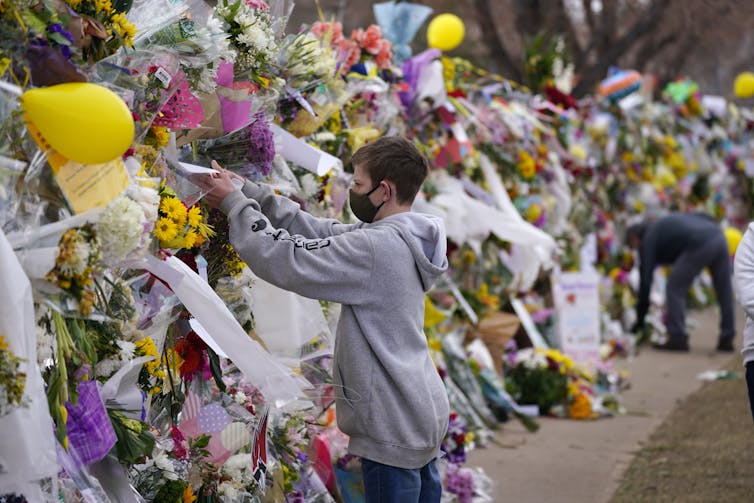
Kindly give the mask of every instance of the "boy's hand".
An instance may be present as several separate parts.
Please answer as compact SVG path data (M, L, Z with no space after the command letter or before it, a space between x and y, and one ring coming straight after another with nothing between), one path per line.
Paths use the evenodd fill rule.
M191 181L207 192L203 199L211 208L218 208L223 200L231 193L239 189L243 182L243 178L227 171L222 168L213 160L211 166L219 172L206 175L196 175L192 177ZM238 180L234 184L234 179Z

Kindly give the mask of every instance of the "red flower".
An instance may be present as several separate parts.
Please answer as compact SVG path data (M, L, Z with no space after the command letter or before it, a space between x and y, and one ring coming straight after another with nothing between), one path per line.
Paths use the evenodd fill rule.
M203 372L208 364L206 353L206 345L194 331L190 331L186 337L176 343L175 350L184 360L180 368L181 379L192 380L198 372Z
M552 85L549 85L544 88L544 92L548 100L557 105L561 106L565 109L578 109L578 104L574 97L561 91Z

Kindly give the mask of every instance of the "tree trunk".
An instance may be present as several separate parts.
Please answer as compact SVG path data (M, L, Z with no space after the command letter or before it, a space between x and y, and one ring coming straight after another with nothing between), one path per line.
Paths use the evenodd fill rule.
M514 61L520 61L520 57L514 59L510 55L503 44L498 32L491 13L490 0L474 0L476 13L482 35L483 42L486 46L489 52L490 59L488 65L488 69L493 72L501 74L505 78L519 82L521 81L523 73L521 65L517 65Z

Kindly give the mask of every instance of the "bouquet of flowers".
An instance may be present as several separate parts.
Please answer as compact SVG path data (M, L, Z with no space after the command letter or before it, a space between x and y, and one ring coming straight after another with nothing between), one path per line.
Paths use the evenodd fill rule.
M289 36L281 45L278 61L280 76L285 78L287 85L295 89L301 89L316 84L327 84L336 76L337 64L332 48L308 32L293 36Z
M360 62L365 62L373 59L379 69L391 68L392 44L382 37L382 29L377 25L370 25L366 30L362 29L354 30L349 38L343 37L343 28L341 22L328 22L318 21L311 27L311 32L314 36L323 40L336 50L339 60L347 71Z
M191 249L199 246L214 235L213 229L205 222L201 208L195 205L188 208L178 197L175 191L163 184L159 189L160 196L159 217L155 225L154 234L159 240L160 248L181 249Z
M541 414L546 414L556 405L565 403L568 396L569 373L573 373L574 365L573 360L554 349L543 350L539 349L528 348L508 353L508 357L504 359L505 367L504 373L506 388L519 403L526 404L535 404L539 406Z
M215 14L224 21L231 45L236 52L235 71L238 76L248 74L256 81L265 87L269 85L268 75L278 51L278 47L273 27L273 19L269 12L269 7L261 0L250 1L242 0L220 0L215 7Z
M91 313L95 302L94 276L101 267L101 245L93 224L85 224L84 226L70 229L63 233L58 246L59 250L54 267L46 274L45 279L51 282L70 295L78 302L78 309L85 316Z
M112 0L66 0L67 5L79 16L70 21L72 26L78 27L82 35L80 44L83 58L90 62L95 62L115 52L121 47L132 47L136 29L126 17L128 2L116 1L114 6Z

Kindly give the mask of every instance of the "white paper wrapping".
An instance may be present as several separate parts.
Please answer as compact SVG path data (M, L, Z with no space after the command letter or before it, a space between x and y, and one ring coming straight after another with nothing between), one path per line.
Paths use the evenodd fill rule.
M48 406L41 374L37 364L35 320L31 285L4 234L0 232L0 315L0 332L16 355L26 360L19 369L27 374L24 395L29 401L28 407L18 408L0 419L0 494L16 492L29 494L38 480L55 476L58 470L52 420L48 411Z
M150 255L146 261L145 268L166 282L188 310L201 324L220 348L262 393L268 401L279 407L300 398L305 398L304 388L307 382L297 377L288 369L277 361L243 330L221 299L203 279L176 257L168 257L164 262Z
M270 352L287 364L298 365L302 347L308 344L315 338L322 338L329 342L332 340L331 333L319 302L279 288L255 276L254 285L251 291L253 302L252 309L255 325L255 332L264 342ZM327 343L320 348L317 354L332 353L331 345Z
M432 183L439 192L431 201L417 200L414 205L414 210L439 216L444 220L447 236L457 243L470 245L476 254L481 254L481 244L491 233L502 240L512 243L512 254L501 257L506 265L514 274L514 286L521 290L528 290L536 279L541 268L549 269L553 262L553 254L558 247L551 236L527 222L522 218L510 200L491 163L482 155L480 159L480 165L485 173L490 190L495 202L495 207L473 198L466 193L462 182L440 171L434 173Z

